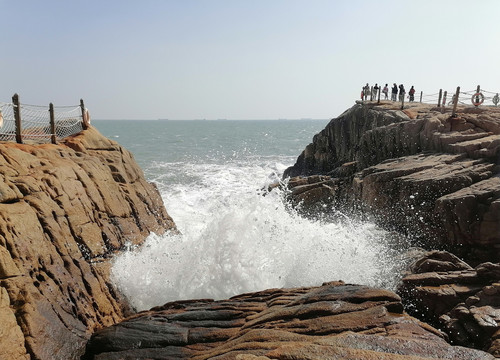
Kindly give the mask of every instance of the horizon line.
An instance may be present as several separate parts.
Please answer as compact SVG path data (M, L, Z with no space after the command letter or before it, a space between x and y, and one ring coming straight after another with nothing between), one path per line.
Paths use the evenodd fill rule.
M110 119L92 119L92 121L305 121L303 120L312 121L319 121L330 120L330 118L279 118L257 119L228 119L224 118L210 119L201 118L195 119L170 119L166 118L148 119L129 119L114 118Z

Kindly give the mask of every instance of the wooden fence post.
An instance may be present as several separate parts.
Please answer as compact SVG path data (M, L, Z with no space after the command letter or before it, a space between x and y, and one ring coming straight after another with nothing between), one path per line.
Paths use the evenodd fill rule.
M22 144L22 133L21 116L21 112L19 98L19 94L15 93L12 98L14 115L15 120L16 136L16 142L20 144Z
M453 100L453 104L452 117L454 117L456 116L456 112L458 101L460 91L460 87L458 86Z
M404 108L404 100L406 93L405 93L400 97L402 98L401 109L402 111Z
M378 100L377 104L380 104L380 99L381 89L381 85L378 90Z
M439 94L438 102L437 107L440 107L442 95L442 89L440 89Z
M370 89L370 101L373 101L373 86L371 86Z
M88 128L86 119L85 119L87 115L86 116L86 112L83 99L80 99L80 105L82 116L82 127L85 131Z
M421 91L420 98L420 103L422 103L423 91Z
M445 107L446 107L446 101L447 95L447 91L444 91L442 106Z
M55 122L54 107L52 103L50 103L49 106L50 124L51 138L51 142L52 144L56 144L56 129Z
M479 94L480 92L480 85L477 85L476 94ZM476 103L479 103L480 101L479 96L476 96ZM476 107L479 105L475 105Z

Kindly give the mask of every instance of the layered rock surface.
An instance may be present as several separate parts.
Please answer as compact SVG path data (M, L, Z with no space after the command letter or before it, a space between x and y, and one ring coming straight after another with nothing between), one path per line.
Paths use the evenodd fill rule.
M476 262L485 261L499 261L500 254L500 109L459 107L456 118L448 111L422 104L409 104L403 112L394 107L393 102L381 104L357 104L337 118L332 120L313 140L298 158L296 164L285 172L285 177L290 177L291 198L307 209L318 203L330 203L347 211L351 209L361 210L383 225L397 230L427 243L429 247L446 246L458 254Z
M410 274L404 277L399 287L398 292L402 297L409 313L444 330L454 344L482 349L500 358L500 264L484 263L473 268L451 254L440 251L434 251L429 253L414 264Z
M287 289L275 289L241 295L223 301L201 300L169 303L134 316L121 323L97 332L91 339L84 359L104 360L123 359L261 359L324 359L369 360L373 359L396 360L452 359L494 359L491 355L481 351L449 345L437 330L405 314L399 297L393 292L339 282L334 282L318 287Z
M111 256L125 247L126 243L141 244L150 232L160 233L175 229L175 225L167 213L157 189L145 180L142 172L128 151L104 137L92 127L75 136L66 139L60 144L31 145L8 143L0 143L0 359L78 359L89 336L96 328L112 325L131 313L126 301L116 292L109 278Z

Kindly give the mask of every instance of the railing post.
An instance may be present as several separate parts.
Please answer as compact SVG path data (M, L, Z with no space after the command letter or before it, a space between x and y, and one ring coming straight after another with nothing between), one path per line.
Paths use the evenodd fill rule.
M51 142L52 144L56 144L56 129L55 122L54 107L52 103L49 104L50 123L51 138Z
M446 101L447 95L447 91L444 91L442 106L445 107L446 107Z
M15 120L16 136L16 142L20 144L22 144L22 133L21 116L21 112L19 98L19 94L15 93L12 98L14 115Z
M420 98L420 103L422 103L423 91L421 91Z
M479 94L480 92L480 85L477 85L476 94ZM480 101L479 96L476 96L476 103L479 103ZM479 105L475 105L476 107Z
M80 105L82 116L82 127L84 130L88 129L88 127L87 122L85 118L86 118L86 112L83 99L80 99Z
M402 98L401 109L402 111L404 108L404 100L406 93L404 93L402 97L400 98Z
M373 86L371 86L370 89L370 101L373 101Z
M438 102L437 107L440 107L442 95L442 89L440 89L439 94Z
M460 91L460 87L458 86L453 100L453 104L452 117L454 117L456 116L456 112L458 101Z
M380 99L381 89L381 85L378 90L378 100L377 104L380 104Z

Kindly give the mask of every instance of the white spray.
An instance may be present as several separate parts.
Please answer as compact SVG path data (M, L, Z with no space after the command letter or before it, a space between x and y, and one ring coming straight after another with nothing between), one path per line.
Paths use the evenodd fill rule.
M396 280L386 277L398 264L390 255L389 234L368 223L351 222L348 218L341 222L329 223L302 218L283 204L281 193L276 190L264 197L258 190L275 180L285 167L280 163L260 159L256 161L223 164L157 164L155 172L160 174L156 179L168 210L179 228L181 235L168 234L161 236L151 234L142 247L127 251L115 259L113 266L114 281L136 309L142 310L174 300L198 298L227 298L237 294L271 288L320 285L324 281L341 280L352 283L391 287ZM174 185L167 185L166 177L175 176L171 174L181 174L191 181L179 181Z

